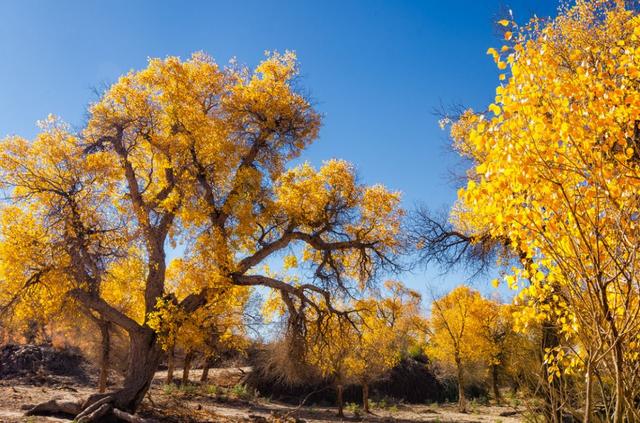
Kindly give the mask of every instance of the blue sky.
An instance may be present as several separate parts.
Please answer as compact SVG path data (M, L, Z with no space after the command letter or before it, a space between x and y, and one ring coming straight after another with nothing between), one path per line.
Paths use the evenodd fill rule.
M457 103L481 109L491 102L498 79L494 63L485 53L488 47L500 46L493 23L500 12L511 8L517 21L523 22L533 15L553 16L558 1L541 0L377 1L114 1L46 1L1 0L0 11L0 137L11 134L32 137L36 131L35 122L52 112L78 127L82 125L87 104L95 98L92 89L115 81L122 72L144 67L148 57L187 56L202 49L222 64L234 56L242 63L254 65L262 59L264 50L295 50L302 68L302 84L325 116L320 138L303 157L316 165L329 158L342 158L354 163L364 183L380 183L402 192L408 209L421 202L435 209L448 206L455 198L456 187L451 183L450 170L461 170L455 156L447 151L446 134L439 129L433 110L441 104ZM424 292L427 281L441 292L465 279L465 274L453 273L441 277L435 268L400 276L412 287ZM487 294L493 290L486 281L477 281L475 285Z

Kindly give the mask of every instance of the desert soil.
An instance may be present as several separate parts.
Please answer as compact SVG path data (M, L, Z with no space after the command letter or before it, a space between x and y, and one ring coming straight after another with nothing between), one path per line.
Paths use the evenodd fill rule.
M178 422L193 423L216 422L228 423L243 422L262 422L287 423L301 420L310 423L326 423L354 421L387 423L432 422L492 422L513 423L523 421L519 414L504 416L519 410L513 407L472 405L466 414L458 413L454 404L438 405L398 405L391 409L373 409L372 414L357 416L346 410L346 418L337 418L335 408L315 406L298 407L260 398L251 398L244 395L238 396L230 389L239 381L246 369L211 369L209 385L191 389L169 389L165 385L166 372L158 372L151 389L140 410L141 415L155 419L159 422ZM0 423L27 422L70 422L66 419L53 417L23 417L24 409L27 405L54 399L72 400L85 397L94 392L92 387L75 384L71 381L57 381L55 385L35 386L28 381L0 381ZM191 381L199 380L200 372L194 369L191 376Z

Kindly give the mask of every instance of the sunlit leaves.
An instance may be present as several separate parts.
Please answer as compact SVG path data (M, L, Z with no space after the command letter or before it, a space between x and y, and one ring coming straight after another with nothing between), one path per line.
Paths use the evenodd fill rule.
M548 357L550 378L564 370L576 369L580 360L604 360L603 349L624 349L627 336L638 328L638 265L636 251L640 234L636 223L638 210L638 126L640 107L637 79L640 64L638 31L639 17L620 2L579 1L572 7L563 7L556 19L546 22L536 19L521 28L506 20L498 23L510 29L503 36L514 44L499 51L488 49L499 70L506 70L487 113L466 112L451 130L456 150L473 161L467 185L458 192L458 201L452 213L452 221L458 229L468 234L489 234L508 248L515 266L505 270L504 282L519 293L516 302L523 306L516 315L516 325L522 328L550 321L567 343L580 342L580 354L560 349Z

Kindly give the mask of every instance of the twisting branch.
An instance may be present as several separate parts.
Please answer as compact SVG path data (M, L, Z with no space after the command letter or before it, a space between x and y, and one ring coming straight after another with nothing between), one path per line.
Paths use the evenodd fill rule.
M418 255L419 261L425 265L434 264L446 270L456 266L460 266L473 271L473 277L489 270L495 262L496 255L501 248L506 249L508 242L502 242L488 233L466 234L456 230L448 220L446 213L434 213L425 207L419 207L411 217L408 229L410 241Z

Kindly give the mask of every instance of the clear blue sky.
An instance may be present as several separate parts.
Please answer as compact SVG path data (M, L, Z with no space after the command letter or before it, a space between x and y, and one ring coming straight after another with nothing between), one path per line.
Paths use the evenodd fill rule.
M485 53L488 47L500 46L493 24L501 10L512 9L517 21L523 22L533 15L553 16L558 1L527 0L395 1L140 1L48 1L0 0L0 137L11 134L32 137L36 131L35 121L54 113L77 127L82 124L87 104L95 98L91 88L113 82L123 72L144 67L148 57L175 55L185 58L198 49L207 52L221 64L236 56L239 62L253 66L262 59L264 50L296 50L303 73L302 83L325 116L320 138L303 157L315 164L336 156L355 164L364 183L380 183L404 193L405 205L410 208L419 201L437 209L453 202L456 190L447 174L458 164L454 156L446 150L446 135L439 128L433 110L441 104L459 103L480 109L490 103L498 79L494 63ZM428 280L442 292L465 277L454 273L441 278L434 269L401 276L411 286L423 291ZM483 292L492 292L487 282L477 282Z

